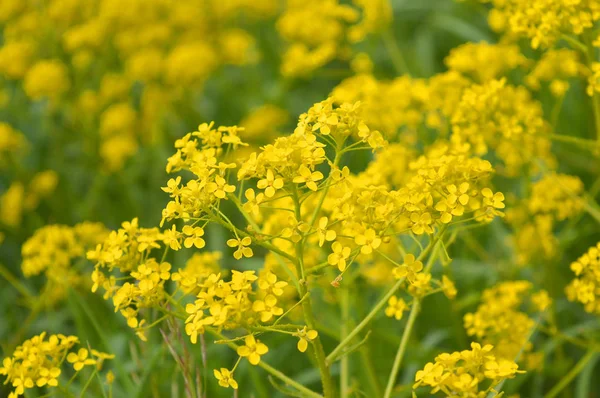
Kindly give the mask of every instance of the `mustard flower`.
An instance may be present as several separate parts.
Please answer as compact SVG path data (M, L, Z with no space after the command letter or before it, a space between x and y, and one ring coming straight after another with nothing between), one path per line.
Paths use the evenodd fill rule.
M332 265L337 266L342 273L346 268L347 264L347 260L351 253L351 247L344 247L341 243L336 241L331 246L333 253L329 254L328 259L328 264Z
M205 242L202 238L204 235L204 229L200 227L193 227L189 225L185 225L182 229L183 234L187 236L184 241L184 246L187 248L194 246L199 249L203 248L205 246Z
M252 241L250 237L245 237L241 239L237 238L238 239L230 239L226 242L229 247L236 248L237 246L237 250L233 253L235 259L239 260L243 257L252 257L253 253L252 248L248 247Z
M96 364L96 360L92 359L93 358L88 358L89 354L88 350L84 348L80 348L77 353L72 352L67 355L67 361L73 364L75 371L79 371L86 365L92 365Z
M316 182L323 179L324 177L322 173L318 171L311 172L309 168L305 166L301 166L296 177L294 177L293 182L297 184L305 183L308 188L313 191L317 191L318 187Z
M220 370L215 369L213 370L215 378L218 380L219 385L226 388L230 387L237 391L238 385L237 381L233 377L233 372L225 368L221 368Z
M386 316L390 317L394 317L396 320L400 320L402 317L404 312L409 308L403 299L399 298L393 295L388 301L388 306L385 311Z
M419 273L423 270L423 262L416 260L416 257L412 254L407 254L404 259L404 263L393 269L393 274L396 279L406 278L410 283L414 283L417 275Z
M320 217L318 224L317 231L319 238L319 246L322 247L325 241L331 241L335 240L337 235L335 231L330 229L327 229L329 221L327 217Z
M260 361L260 357L268 352L268 348L266 345L255 339L253 335L248 335L245 339L245 345L237 348L237 353L242 357L246 357L252 365L257 365Z
M378 249L382 242L381 238L377 234L374 229L368 229L355 237L355 243L361 247L361 253L366 254L370 254L374 250Z
M305 352L308 347L308 343L318 337L318 332L315 330L307 329L307 325L303 327L305 328L297 330L293 335L299 338L297 345L298 350L301 352Z
M284 185L284 180L280 177L275 175L271 169L267 170L265 178L262 179L257 182L257 187L264 190L264 195L269 198L273 197L275 195L276 191L282 189Z

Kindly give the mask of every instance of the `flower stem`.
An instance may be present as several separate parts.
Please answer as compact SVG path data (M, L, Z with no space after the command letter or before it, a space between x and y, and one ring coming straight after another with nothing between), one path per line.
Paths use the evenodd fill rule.
M384 396L384 398L389 398L391 396L401 364L404 355L406 350L407 344L413 329L420 307L420 299L415 299L405 328L401 340L388 381Z
M316 322L314 318L310 296L307 295L307 282L305 274L303 258L304 248L304 238L295 244L296 259L295 263L296 267L296 272L299 278L298 288L300 297L307 297L302 303L302 307L306 324L309 329L316 329ZM335 390L329 367L326 360L323 346L320 337L318 336L312 341L318 367L320 373L323 389L323 395L327 398L335 396ZM302 221L301 206L296 188L294 186L293 197L296 219Z
M321 395L307 388L295 381L276 369L266 363L262 360L256 365L262 368L275 377L281 380L288 385L294 388L303 394L304 396L314 398L324 398ZM206 328L206 331L217 337L222 340L226 340L225 336L215 330L211 328ZM228 341L227 345L235 351L237 352L238 345L234 343Z
M369 313L340 343L326 358L328 363L331 363L332 359L337 357L344 348L351 343L354 338L366 327L377 314L387 303L390 297L398 291L404 282L404 277L395 283L386 294L382 296ZM417 260L421 261L426 257L441 238L447 226L443 225L439 231L426 248L422 251Z
M342 339L346 337L348 333L349 311L349 295L347 286L340 289L340 302L342 314L341 324L340 331L340 335ZM341 358L341 366L340 389L341 397L349 397L349 359L347 355Z
M560 392L570 384L573 380L585 367L590 361L598 355L598 352L595 350L589 350L571 370L550 390L550 392L545 395L544 398L553 398L557 396Z

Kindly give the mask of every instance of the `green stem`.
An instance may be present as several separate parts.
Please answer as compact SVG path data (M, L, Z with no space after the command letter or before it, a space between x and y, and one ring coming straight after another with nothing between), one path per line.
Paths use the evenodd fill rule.
M307 397L318 398L322 398L324 397L305 387L269 365L262 360L256 365L262 368L275 377L281 380L288 385L291 386L303 394ZM226 340L225 336L218 332L210 328L206 328L207 331L222 340ZM238 346L234 343L228 341L227 345L235 351L237 352Z
M592 104L595 126L597 138L598 143L600 144L600 98L597 92L594 90L592 97ZM586 44L587 51L585 53L588 67L591 71L593 62L595 61L595 50L593 46L588 41Z
M313 341L313 346L317 363L319 370L323 387L323 394L326 398L335 396L335 391L329 367L327 363L321 339L318 335ZM300 277L299 286L299 293L301 297L306 296L308 292L303 260L304 244L304 238L295 244L296 260L296 274ZM316 322L314 318L310 295L302 303L302 307L306 324L309 329L316 329ZM297 221L302 220L301 209L297 191L294 185L293 195L294 207Z
M349 310L349 299L348 288L344 287L340 290L340 302L342 313L341 325L340 330L340 335L343 340L347 336L348 332ZM340 387L341 397L344 398L349 396L349 357L350 356L346 355L341 358L341 363L340 370L341 374L340 381Z
M286 253L279 250L278 248L276 251L272 251L274 256L282 268L286 273L300 294L300 288L299 284L298 279L288 267L283 258L285 257L293 263L295 263L295 259ZM257 233L262 234L262 230L258 225L243 208L243 205L237 199L236 195L231 195L229 196L240 212ZM269 247L262 246L270 250ZM274 247L273 245L269 245L270 247Z
M94 370L91 376L83 387L81 391L80 396L82 398L85 396L85 392L91 383L97 373L98 369L96 368L94 368Z
M384 398L389 398L391 396L404 354L418 314L420 307L420 299L415 299L405 328L401 340L388 381L384 396Z
M407 65L406 61L399 47L396 39L391 29L387 29L382 32L382 39L397 73L401 75L410 75L409 69Z
M553 398L557 396L560 392L570 384L573 380L585 367L590 361L598 355L598 354L595 350L591 350L586 353L574 367L550 390L550 392L545 395L544 398Z
M390 289L387 293L385 293L375 305L366 317L350 332L346 338L342 340L338 346L327 356L327 362L330 363L332 359L337 357L340 352L366 327L377 314L387 303L390 297L394 295L399 290L405 279L399 279ZM426 257L441 238L447 226L443 225L436 236L432 240L426 248L422 251L417 260L421 261Z
M29 301L27 302L31 302L34 298L32 294L29 291L2 263L0 263L0 275L5 279Z
M587 149L591 151L594 151L597 144L594 140L587 139L578 137L559 134L551 134L547 136L552 140L560 142L569 143L576 145L582 148Z

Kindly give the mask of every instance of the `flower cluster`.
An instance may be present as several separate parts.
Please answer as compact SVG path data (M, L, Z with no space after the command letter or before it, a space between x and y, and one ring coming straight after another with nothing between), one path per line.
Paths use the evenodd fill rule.
M452 142L457 145L469 144L475 154L482 156L492 149L498 158L504 163L505 169L504 174L515 176L525 165L534 170L539 169L535 161L540 161L551 167L555 164L555 160L550 151L550 142L549 137L550 127L544 119L541 104L531 98L531 94L522 87L515 87L508 84L504 79L490 81L481 85L474 85L466 89L456 110L452 117Z
M563 220L575 217L583 212L584 202L582 196L584 189L583 183L578 177L550 172L531 185L529 196L513 206L507 214L507 220L515 231L512 241L515 247L517 256L516 261L518 265L525 265L537 258L549 259L556 255L558 246L554 231L555 226Z
M537 0L533 1L525 0L479 0L485 3L492 3L494 7L490 12L489 18L490 26L497 31L504 31L508 37L524 37L529 39L532 48L550 48L563 34L574 35L580 35L594 26L594 22L600 19L600 5L594 0Z
M277 28L280 34L289 44L283 56L281 71L282 75L291 77L308 75L337 58L348 59L351 52L350 44L355 42L362 41L368 34L380 31L386 27L391 21L391 5L386 0L353 0L351 5L343 4L338 0L314 1L287 0L286 8L277 21Z
M169 229L163 233L157 228L140 228L136 217L130 222L124 222L119 230L110 232L104 241L86 253L88 259L94 262L94 270L91 275L93 284L91 289L93 293L102 287L105 299L111 298L115 307L115 312L119 311L127 319L127 323L131 328L135 328L139 338L145 340L144 327L145 320L139 321L138 316L140 309L159 306L165 299L164 283L171 278L171 264L149 256L153 250L163 248L171 244L172 240ZM118 278L113 274L118 270L120 274Z
M481 83L506 76L509 71L523 66L527 64L527 60L521 52L519 46L512 44L491 44L484 42L478 43L467 43L451 50L449 55L445 59L445 63L449 70L457 71L466 76L472 77L475 81ZM488 66L482 69L481 65Z
M589 248L588 251L571 264L570 268L576 276L569 284L565 290L567 296L570 301L576 301L584 305L586 311L592 313L600 313L600 242L598 244Z
M512 360L497 358L493 353L493 345L482 345L475 343L471 343L471 350L441 354L436 357L434 362L427 363L424 368L416 373L414 388L425 386L431 387L431 395L442 392L446 396L454 396L482 398L487 396L501 380L512 378L523 371L518 370L518 365Z
M494 346L493 354L499 358L509 360L516 358L519 353L523 352L530 369L539 364L539 355L532 352L532 344L528 341L536 322L522 308L528 297L530 297L530 311L535 313L546 310L551 304L548 294L542 290L534 293L532 283L525 281L511 281L501 283L491 288L484 290L480 304L475 313L469 313L464 316L464 326L469 336L475 336L477 340L483 344L490 344Z
M527 76L526 81L527 85L534 90L539 90L541 87L541 83L549 83L550 90L553 95L559 97L565 94L570 86L568 80L575 77L582 76L585 72L585 66L580 62L578 53L573 50L563 48L546 51L542 56L540 60L536 62L535 66Z
M231 329L243 327L249 329L254 326L272 322L279 316L283 314L283 309L278 305L279 298L284 292L287 282L278 280L276 275L267 271L258 276L252 271L239 272L234 270L229 281L224 280L220 274L211 274L204 278L196 276L194 291L196 299L193 303L186 306L187 317L185 329L192 343L196 343L199 334L203 334L206 326L213 326L218 328ZM189 280L181 279L181 283L185 285L187 289L192 288Z
M40 5L24 3L6 7L1 17L3 28L3 43L0 47L0 77L17 83L32 101L49 100L51 110L60 112L68 118L79 115L76 129L101 136L96 149L106 170L119 171L141 145L148 145L161 134L159 125L165 114L178 115L177 104L191 92L201 91L206 80L224 65L240 66L257 61L256 41L250 32L253 22L272 18L280 6L276 0L240 0L224 2L216 0L197 0L171 4L162 0L135 0L129 3L126 11L116 0L75 0L65 4L53 0ZM247 16L241 24L239 15ZM139 89L139 95L131 94Z
M65 297L68 289L87 284L87 279L82 274L82 270L77 268L77 260L84 258L86 251L93 248L103 240L109 234L105 227L99 223L85 222L71 227L59 224L46 226L39 229L22 246L22 259L21 269L27 278L44 273L47 280L42 294L47 304L51 304Z
M16 398L26 394L26 390L38 387L54 388L60 384L58 378L62 372L61 367L66 359L68 363L72 364L75 372L81 371L84 367L93 365L100 369L104 360L114 358L114 356L94 350L89 351L84 347L75 352L74 347L80 343L76 336L67 336L60 334L48 336L46 331L25 341L15 349L11 356L4 359L0 368L0 374L6 377L5 384L11 383L13 391L9 394L9 398Z

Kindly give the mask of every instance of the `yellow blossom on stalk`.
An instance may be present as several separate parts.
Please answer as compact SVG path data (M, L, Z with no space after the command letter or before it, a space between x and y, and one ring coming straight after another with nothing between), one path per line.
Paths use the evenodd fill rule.
M265 178L258 181L257 184L257 188L262 189L265 191L264 193L266 197L270 198L274 196L276 191L283 188L284 183L283 179L274 175L273 171L269 169L266 174Z
M95 365L97 361L91 358L88 358L89 354L88 350L84 348L80 348L78 353L72 352L67 355L67 362L72 363L75 371L79 371L86 365Z
M484 290L481 303L476 312L466 314L464 318L464 326L469 336L475 336L477 340L485 344L491 344L495 347L493 352L496 357L506 359L514 359L519 352L523 352L525 359L532 354L532 344L528 342L530 334L535 322L523 308L526 298L532 293L533 285L526 281L510 281L501 283L489 289ZM534 295L535 312L544 310L549 304L547 299L543 306L539 306L541 297Z
M542 161L546 166L553 167L556 161L550 151L551 144L549 139L550 127L549 123L544 120L541 104L532 98L530 93L524 87L515 87L507 84L505 79L491 80L481 85L473 85L465 90L451 119L452 131L451 143L460 147L469 144L473 152L480 156L493 150L505 167L504 173L510 176L514 176L525 166L535 171L539 168L536 161Z
M507 213L507 220L515 232L512 241L516 248L517 256L516 262L520 265L525 265L538 259L551 259L555 257L560 246L554 233L555 226L561 221L575 217L582 213L585 201L583 197L584 187L583 182L577 177L564 174L551 173L545 174L542 178L531 185L529 195L513 206Z
M307 325L303 327L305 328L297 330L293 335L299 338L297 345L298 350L301 352L305 352L308 347L308 343L318 337L318 332L315 330L307 329Z
M241 239L237 238L238 239L230 239L227 241L227 245L233 248L237 248L233 255L235 259L239 260L243 257L252 257L253 253L252 248L248 247L252 241L250 237L245 237Z
M93 248L107 237L108 231L102 224L98 223L85 222L71 227L63 225L48 225L37 230L23 245L21 250L22 256L21 270L25 276L29 278L43 273L47 277L45 290L46 294L46 304L52 304L64 298L69 288L75 288L85 284L81 274L74 266L76 261L85 257L86 251Z
M449 55L444 60L449 70L455 70L467 76L472 76L476 81L480 83L505 76L510 70L523 66L527 63L527 59L522 55L518 46L513 44L491 44L484 42L478 43L466 43L451 50Z
M23 133L17 130L7 123L0 122L0 169L8 166L10 160L17 160L25 151L29 145Z
M494 389L501 380L514 377L518 374L525 372L518 369L518 365L513 360L499 359L493 354L493 345L482 345L476 343L471 343L471 350L441 354L436 357L434 362L427 363L424 368L416 373L413 388L415 389L421 386L431 386L431 395L439 391L449 396L484 397Z
M34 65L27 73L25 77L24 88L28 96L33 99L40 99L44 97L48 97L52 100L57 100L70 89L70 84L67 69L64 64L57 60L43 60Z
M316 182L323 179L324 177L322 173L318 171L312 171L305 166L301 166L298 171L299 175L293 178L293 183L300 184L305 183L308 188L313 191L317 191L318 187Z
M385 314L389 317L393 317L397 320L400 320L402 317L404 312L408 310L408 306L403 299L399 298L393 295L388 301L388 306L385 310Z
M331 248L333 252L329 255L327 260L330 265L336 266L342 273L346 268L348 259L351 253L351 248L343 245L337 241L332 244Z
M399 266L394 268L393 274L396 279L406 278L410 283L414 283L417 274L423 270L423 263L417 260L413 254L407 254L404 259L404 263Z
M378 249L382 242L381 238L379 237L373 229L368 229L362 234L360 234L355 237L355 243L361 247L361 253L366 254L371 254L374 250Z
M61 367L65 359L72 364L77 372L87 365L99 365L103 360L114 358L115 356L93 350L91 359L88 350L82 347L76 352L70 350L80 342L76 336L66 336L61 334L49 335L44 332L25 341L21 345L17 346L11 356L5 357L0 368L0 374L6 377L5 384L11 384L13 389L8 397L15 398L25 394L27 390L37 387L43 387L54 388L59 386L58 377L62 374Z
M183 234L187 236L184 241L184 245L186 248L190 248L193 246L199 249L203 248L205 246L205 242L202 238L204 235L204 229L200 227L193 227L189 225L185 225L182 230Z
M22 183L18 182L13 182L10 186L7 191L0 196L0 222L5 225L13 228L18 226L21 221L23 213L23 204L25 193L25 189Z
M580 0L576 1L568 0L537 0L533 3L525 0L479 0L485 3L491 3L494 7L490 13L490 25L500 31L506 31L507 35L529 38L532 49L548 48L555 44L563 34L570 35L580 35L594 26L594 22L600 19L600 6L595 0Z
M530 73L526 76L526 82L528 86L535 90L540 90L542 82L548 82L550 90L554 96L559 97L565 94L569 86L569 79L583 75L585 71L585 66L581 63L577 52L573 50L563 48L561 49L555 49L546 51Z
M215 369L213 370L215 378L218 380L219 385L226 388L230 387L237 391L238 385L237 381L233 377L233 372L225 368L221 368L220 370Z
M565 290L567 297L570 301L576 301L584 305L585 312L600 314L600 296L599 292L600 280L600 242L591 247L580 257L569 266L575 275L575 277L568 285Z
M455 298L457 294L457 290L455 286L454 282L445 275L443 275L442 280L441 286L443 290L443 292L449 299L453 299Z
M335 240L337 235L335 231L327 228L329 223L328 217L322 217L319 219L317 232L319 237L319 246L322 247L325 241L331 241Z
M260 314L260 318L261 322L269 322L274 316L278 316L283 314L283 309L277 306L277 298L273 295L268 295L262 300L257 300L253 302L252 310Z
M264 344L256 340L253 335L248 335L245 339L245 345L238 347L237 352L241 357L246 357L252 365L257 365L260 361L260 357L268 352L268 347Z

